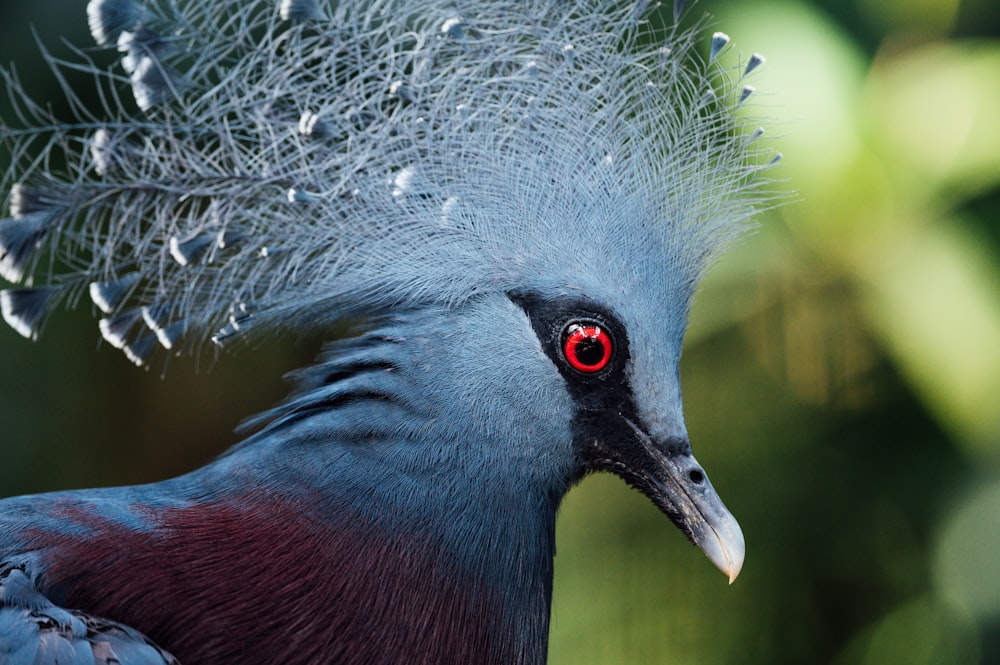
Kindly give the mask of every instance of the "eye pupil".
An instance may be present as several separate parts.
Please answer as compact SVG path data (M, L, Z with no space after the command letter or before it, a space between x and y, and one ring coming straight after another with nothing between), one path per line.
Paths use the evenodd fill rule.
M605 349L604 345L599 341L592 337L587 337L576 343L575 350L576 357L583 365L590 366L598 365L603 357Z
M565 330L563 334L563 354L568 364L574 369L583 373L593 373L604 369L609 363L612 353L612 342L609 334L600 325L589 323L571 323Z

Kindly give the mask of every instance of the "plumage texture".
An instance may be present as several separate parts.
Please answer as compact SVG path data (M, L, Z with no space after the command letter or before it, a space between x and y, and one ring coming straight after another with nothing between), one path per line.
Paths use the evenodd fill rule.
M137 631L112 621L104 620L79 612L65 610L56 606L38 592L22 568L0 564L0 625L16 627L21 634L4 636L0 643L0 662L15 664L20 663L60 663L71 665L78 663L92 663L96 665L176 665L177 660L151 643Z
M699 57L696 35L675 25L684 3L671 12L645 2L372 0L329 5L312 0L138 2L91 0L86 13L92 35L117 60L107 69L92 60L50 63L92 73L103 103L91 110L67 89L76 118L60 123L6 76L22 127L2 127L12 161L6 172L11 217L0 221L0 275L20 285L0 292L1 314L20 334L35 337L52 307L90 295L104 339L138 365L250 332L328 327L346 316L364 319L359 335L332 344L314 367L298 372L289 400L247 423L248 438L214 462L183 476L150 485L17 497L0 502L0 654L6 663L251 663L543 663L546 657L557 509L568 488L591 472L612 471L645 494L733 581L743 564L744 538L692 454L682 414L678 364L691 299L700 276L769 199L761 174L773 159L737 112L754 90L743 79L764 62L757 53L733 70L721 66L729 38L717 32Z
M16 282L62 259L76 270L51 276L63 299L74 300L89 283L129 280L133 291L107 314L150 305L169 309L170 320L183 326L186 347L258 326L317 326L351 312L370 313L433 302L453 306L480 292L516 289L533 279L564 280L593 258L586 253L615 251L626 265L639 245L659 245L672 270L693 282L740 230L759 199L757 147L731 112L740 88L692 51L696 34L662 27L662 15L649 16L631 3L477 2L466 5L430 1L342 3L325 19L315 3L242 2L238 12L221 2L146 5L121 0L90 3L90 23L98 42L117 43L121 65L93 72L107 100L103 109L77 109L77 123L56 123L11 82L13 98L34 127L3 132L15 156L6 179L42 201L32 212L0 223L4 275ZM68 172L51 174L44 166L65 155ZM715 38L712 59L724 45Z

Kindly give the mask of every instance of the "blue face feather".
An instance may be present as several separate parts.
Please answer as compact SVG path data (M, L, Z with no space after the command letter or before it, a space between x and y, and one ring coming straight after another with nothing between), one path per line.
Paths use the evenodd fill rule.
M25 337L36 337L53 306L90 296L103 338L137 364L266 331L325 329L344 318L364 317L361 335L331 344L315 366L298 372L289 400L244 425L248 438L213 463L182 477L146 486L20 497L0 503L0 653L27 663L54 644L80 656L111 653L141 662L204 662L543 662L546 652L556 509L568 488L592 471L612 471L651 499L733 581L743 563L743 536L690 451L682 409L677 365L693 293L703 273L769 201L762 175L770 157L736 111L754 91L744 79L765 60L755 53L735 72L719 64L729 38L716 32L704 58L695 51L696 31L677 28L678 16L641 2L471 1L274 2L90 0L86 16L95 41L120 56L114 72L83 63L104 93L105 108L59 123L6 76L20 115L32 125L4 133L15 162L4 172L11 217L0 221L0 276L18 284L0 293L3 318ZM64 157L68 167L57 174L47 166Z

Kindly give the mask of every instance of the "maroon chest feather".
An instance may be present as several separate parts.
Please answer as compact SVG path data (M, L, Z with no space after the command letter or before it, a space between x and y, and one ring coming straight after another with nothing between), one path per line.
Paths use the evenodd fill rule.
M292 506L270 503L265 512L219 504L166 511L157 515L159 527L146 533L91 521L98 534L61 546L51 554L43 586L68 606L132 625L174 654L184 665L236 663L475 663L509 662L502 645L510 643L489 626L497 614L486 599L472 599L454 572L444 568L428 546L355 525L330 530L307 520Z

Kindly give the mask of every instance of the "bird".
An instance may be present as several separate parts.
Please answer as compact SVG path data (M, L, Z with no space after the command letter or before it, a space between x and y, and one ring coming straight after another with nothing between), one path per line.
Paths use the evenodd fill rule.
M647 497L733 582L744 564L745 537L693 453L682 409L679 364L688 316L702 276L774 200L769 169L779 158L747 104L763 55L744 56L684 5L612 0L238 0L89 0L85 20L96 43L65 60L43 52L69 101L69 120L29 97L13 71L4 72L15 119L0 128L10 162L1 178L10 214L0 222L0 312L14 331L35 340L53 309L90 301L101 339L143 368L216 349L239 354L272 335L326 332L348 322L352 333L329 341L313 365L292 373L289 398L240 425L241 441L202 468L151 484L15 496L0 501L0 659L4 664L545 663L547 655L557 509L569 489L594 472L610 472ZM92 103L62 75L69 70L93 82Z

